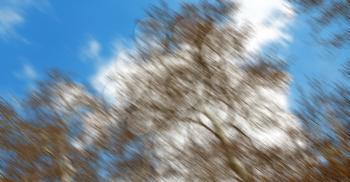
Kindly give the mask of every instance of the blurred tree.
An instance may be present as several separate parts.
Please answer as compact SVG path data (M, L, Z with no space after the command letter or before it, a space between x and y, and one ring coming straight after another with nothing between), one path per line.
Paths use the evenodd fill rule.
M312 85L313 87L312 92L303 95L300 105L297 112L302 122L307 126L305 129L305 133L310 142L309 147L311 155L316 156L318 162L314 163L314 165L310 165L304 179L306 181L350 181L350 120L350 91L349 86L341 82L336 84L328 84L324 82L314 81Z
M98 181L103 179L102 172L108 173L108 175L118 175L121 163L130 162L123 157L123 153L128 151L127 146L134 139L132 135L125 130L114 131L113 135L109 131L116 127L113 124L113 117L107 104L103 102L95 96L89 94L83 86L75 83L60 74L56 72L52 72L49 79L38 83L38 87L29 94L23 103L18 103L15 108L3 100L0 103L0 181L60 181L64 182L77 181ZM121 158L111 167L106 165L111 161L104 161L101 159L105 153ZM140 167L144 167L142 158L135 156L132 161ZM126 167L122 169L125 172L130 171ZM116 161L111 158L112 162Z
M84 87L54 73L49 80L39 83L38 88L30 93L24 103L23 110L14 108L4 101L0 102L0 143L1 157L0 180L5 181L184 181L294 181L343 180L348 178L349 156L348 136L349 96L347 87L340 87L330 95L317 91L314 98L305 97L300 109L299 116L303 123L329 123L334 129L333 135L336 140L328 140L327 136L318 136L319 133L309 130L303 131L298 121L283 104L285 93L288 88L289 78L282 63L271 57L251 57L245 50L245 44L251 35L250 28L244 25L238 25L234 19L237 5L228 0L215 1L203 1L197 4L184 3L178 11L168 8L166 3L151 8L144 20L139 21L136 47L127 58L126 70L110 75L116 82L117 103L110 105L87 91Z
M86 178L96 179L97 175L95 171L92 167L97 155L88 151L84 154L73 146L72 147L73 121L78 119L82 114L79 110L66 100L74 97L69 92L77 91L78 87L69 81L53 74L51 79L46 82L40 83L39 87L28 96L21 111L14 108L4 101L1 102L0 117L0 125L1 129L0 136L0 148L3 153L1 162L3 167L1 176L2 180L9 181L72 181L73 179ZM86 103L90 102L88 98L82 96L81 101Z
M304 178L305 181L349 181L350 168L349 166L350 158L349 154L350 150L349 144L350 130L350 104L349 100L350 96L349 78L350 68L350 61L347 61L341 70L345 77L332 83L322 80L311 81L310 92L301 92L299 107L296 112L305 127L305 135L308 139L308 143L310 155L316 157L314 163L308 166L307 172ZM348 49L350 42L350 1L346 0L335 0L331 1L317 0L295 0L297 9L301 15L306 15L313 24L313 29L316 33L313 35L321 46L329 46L340 49Z
M272 58L249 58L245 49L245 44L250 35L250 27L243 25L238 26L234 19L237 7L233 1L218 0L211 2L204 1L198 4L184 3L178 11L171 10L164 2L159 6L155 6L148 12L147 17L139 22L138 35L136 39L137 47L126 60L126 69L108 76L117 82L116 90L118 103L116 107L119 112L120 119L134 135L144 135L145 153L152 165L152 177L159 181L163 180L198 181L249 181L273 179L291 179L300 175L302 168L298 168L304 157L297 149L303 144L301 131L297 122L278 99L274 99L273 96L283 96L288 86L289 79L279 61Z

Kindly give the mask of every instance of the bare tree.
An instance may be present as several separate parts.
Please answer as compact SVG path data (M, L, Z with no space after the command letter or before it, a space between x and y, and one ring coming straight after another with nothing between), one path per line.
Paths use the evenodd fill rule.
M91 168L96 156L86 154L85 156L77 149L71 145L73 121L81 117L81 113L78 113L77 108L70 110L71 105L64 105L64 99L62 94L69 90L60 90L64 88L73 88L76 86L63 79L53 76L52 79L46 82L42 82L37 90L32 92L25 103L22 111L19 111L5 102L1 102L0 116L1 130L0 134L1 142L0 148L4 153L3 160L4 166L1 170L1 180L16 181L35 181L46 180L53 181L57 180L62 181L72 181L74 174L80 173L82 178L87 175L92 179L98 175ZM62 96L62 99L58 98ZM87 103L88 101L84 98ZM78 169L82 170L76 171Z
M124 153L129 151L126 147L134 138L130 133L125 130L113 130L117 127L113 125L114 117L110 107L96 96L92 95L80 84L75 83L66 77L56 72L52 72L49 79L38 83L38 87L27 95L28 96L15 107L2 99L0 103L0 157L1 161L0 170L0 181L60 181L64 182L77 181L98 181L103 180L102 172L107 173L112 176L118 175L121 171L126 172L131 170L121 164L126 163L131 164L131 160L125 160ZM146 161L138 155L134 155L132 162L143 168L146 165L140 165ZM106 162L102 160L102 154L118 157L119 161L111 160Z
M38 88L29 95L22 112L15 109L5 102L0 103L0 149L5 152L1 157L0 179L4 181L182 181L289 181L339 179L348 177L348 134L339 125L335 125L339 143L335 143L316 137L318 133L305 133L297 118L291 114L283 103L290 79L280 61L270 57L248 56L244 48L253 30L247 26L237 25L234 17L238 7L233 1L217 0L215 1L203 1L198 4L184 3L178 11L168 8L166 3L151 8L145 19L140 21L136 41L136 47L127 58L126 70L109 75L116 81L117 103L110 105L87 91L84 87L56 74L52 74L52 79L39 84ZM338 96L327 96L322 94L316 100L305 100L299 116L304 123L325 121L329 123L342 123L349 118L347 89L339 89ZM320 156L325 158L330 165L325 165L319 160ZM325 106L328 112L322 112L318 106ZM100 174L101 171L109 173L107 177Z
M337 83L329 83L318 81L312 81L313 90L308 94L303 94L303 98L300 102L298 113L299 117L306 127L305 126L306 135L310 142L309 141L310 156L316 157L316 162L309 166L304 178L307 181L348 181L350 178L349 174L350 174L349 168L350 162L349 154L350 150L349 142L350 136L350 119L350 99L349 85L341 81Z
M201 180L224 181L230 180L249 181L268 179L288 179L298 175L301 171L294 165L302 160L302 156L292 161L292 157L298 156L292 151L300 146L302 142L299 125L293 116L288 113L287 109L280 106L272 97L284 93L287 88L289 79L287 74L283 70L272 58L258 59L248 59L244 47L245 43L249 38L249 28L242 26L236 26L234 17L237 7L232 1L218 0L210 3L205 1L198 4L184 3L179 11L171 10L164 4L152 8L147 17L139 23L137 42L137 49L130 55L126 71L109 76L117 82L117 109L120 122L124 123L133 134L145 137L145 155L149 157L152 164L153 174L157 180Z

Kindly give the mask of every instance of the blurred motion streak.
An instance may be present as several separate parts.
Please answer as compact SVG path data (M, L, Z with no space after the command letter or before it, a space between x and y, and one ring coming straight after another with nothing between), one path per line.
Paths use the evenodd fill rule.
M179 10L171 9L164 0L159 5L151 7L144 18L138 22L134 48L125 54L115 70L105 75L113 85L112 102L106 100L58 71L52 71L45 80L37 83L37 87L19 102L0 101L0 181L175 181L350 181L350 121L350 100L349 77L336 83L327 83L319 81L310 82L310 92L302 94L297 110L293 114L288 108L287 95L291 79L286 70L287 62L273 55L265 55L258 52L251 41L262 46L262 39L253 39L259 34L252 23L242 22L239 2L227 0L217 0L183 4ZM337 1L329 4L323 6L330 9L316 20L321 28L335 17L342 16L349 18L350 1ZM294 4L297 8L310 10L322 6L323 1L302 0L286 2L283 11L289 18L294 12L289 5ZM336 34L332 46L348 45L350 38ZM343 69L345 77L350 73L348 64ZM345 38L339 42L338 37ZM344 35L350 33L343 30Z

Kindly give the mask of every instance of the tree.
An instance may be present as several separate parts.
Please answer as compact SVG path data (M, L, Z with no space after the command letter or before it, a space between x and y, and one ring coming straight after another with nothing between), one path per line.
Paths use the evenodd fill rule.
M180 11L173 11L163 4L159 7L153 7L146 18L139 24L136 50L128 58L127 71L109 76L118 83L117 109L120 121L124 123L133 134L144 136L145 155L149 157L153 167L153 176L158 180L202 180L223 181L228 180L249 181L267 179L288 179L299 176L301 172L296 166L301 163L303 156L296 149L302 145L301 129L296 121L276 100L271 99L271 94L277 95L284 92L288 84L288 76L278 64L271 58L265 58L249 60L245 55L244 46L249 37L249 28L236 26L234 19L236 5L230 1L217 0L213 2L204 2L197 4L184 3ZM284 143L275 143L275 139L268 137L271 132L277 135ZM295 160L294 156L298 156L300 160Z
M341 70L345 77L335 81L331 82L316 79L310 82L310 88L308 93L302 92L299 106L296 112L304 126L305 131L305 135L308 139L310 156L314 156L316 162L308 166L307 172L303 179L306 181L348 181L349 179L349 139L349 117L349 81L350 63L348 60ZM321 46L325 46L329 51L333 48L342 49L346 50L350 44L350 34L349 30L350 24L350 1L342 0L327 1L315 0L297 0L296 2L300 11L302 15L307 15L314 26L314 30L317 31L316 40L321 40L319 42Z
M337 130L339 144L315 137L318 133L305 133L301 125L282 103L290 80L282 62L271 57L251 56L244 50L252 31L250 27L236 24L234 18L238 6L231 1L217 0L215 1L203 1L198 4L184 3L178 11L168 8L166 3L151 8L145 19L140 21L136 41L136 47L126 59L126 70L109 75L117 84L116 91L117 102L112 104L107 103L81 85L73 82L67 78L52 74L50 79L39 84L38 89L33 91L24 102L24 113L5 102L0 103L0 148L3 152L1 166L1 180L16 181L146 181L293 181L329 179L347 177L348 135L342 130ZM317 102L306 100L299 115L304 124L314 120L330 122L342 118L347 121L348 97L341 91L336 98L323 95L317 98ZM331 102L331 111L315 115L321 105L328 109ZM324 165L319 156L326 158L330 165ZM341 173L331 173L335 169Z
M299 117L306 126L305 130L310 142L310 152L313 156L317 156L317 163L310 165L304 179L308 181L328 180L347 181L350 179L350 173L349 169L350 161L349 155L350 149L349 140L350 142L350 119L349 121L350 115L350 98L349 85L342 83L328 83L317 81L312 81L313 89L309 94L303 94L303 98L300 102L299 108L297 112Z
M71 96L68 89L72 91L78 91L78 87L67 80L57 77L53 74L51 79L46 82L42 82L37 90L30 94L23 107L24 111L20 112L4 101L1 102L0 116L1 138L1 143L0 148L4 153L2 162L4 166L2 169L1 180L10 181L38 181L42 180L49 181L72 181L73 178L87 178L94 179L97 175L92 168L92 164L96 159L96 154L90 153L87 150L84 156L81 151L72 146L72 125L74 120L81 119L81 114L77 108L65 101ZM84 97L82 102L86 101L86 105L89 101L87 97Z
M38 83L38 87L29 93L27 97L15 107L2 99L0 103L0 157L1 161L0 170L0 181L60 181L64 182L77 181L98 181L103 179L102 172L107 173L112 176L117 176L120 172L122 163L131 163L131 160L126 160L123 154L128 151L127 146L134 138L130 133L125 130L116 131L113 122L114 117L109 106L97 97L87 91L82 85L75 83L66 77L57 72L52 72L49 79ZM132 162L143 168L146 165L143 158L135 154ZM118 157L118 161L111 159L107 162L102 160L103 154ZM123 171L126 172L130 170L124 166ZM106 165L113 163L112 167ZM109 133L113 129L113 134Z

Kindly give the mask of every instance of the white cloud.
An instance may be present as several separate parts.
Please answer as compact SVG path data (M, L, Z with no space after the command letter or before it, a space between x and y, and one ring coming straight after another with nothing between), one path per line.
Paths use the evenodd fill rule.
M81 55L83 59L97 60L97 61L101 59L100 52L101 54L101 46L99 42L96 39L92 38L86 42L88 43L83 47L81 51Z
M25 77L31 80L33 80L37 78L37 73L31 65L27 64L26 64L24 65L23 66L23 72L24 76L27 76Z
M24 24L26 21L26 10L30 8L34 8L40 11L43 11L49 7L50 7L50 4L48 0L1 0L0 3L0 39L20 38L23 39L17 32L17 28Z
M13 35L15 32L15 28L24 22L24 20L22 16L20 15L15 11L11 9L0 9L0 38L4 38L8 36L13 36Z
M108 63L103 65L99 68L97 73L92 77L91 81L93 85L100 93L109 98L115 98L116 93L117 89L116 81L112 81L117 78L115 78L113 73L127 72L132 71L128 68L130 68L130 63L128 62L128 58L127 54L129 50L127 50L122 48L117 50L120 50L115 52L117 53L108 60L107 61Z
M33 81L37 79L38 77L37 71L35 70L31 64L26 63L24 64L23 64L20 71L15 73L15 75L18 79L28 81Z
M292 23L294 16L294 12L291 4L284 0L245 0L240 2L240 8L237 19L239 24L243 24L249 22L253 30L253 35L250 40L247 47L248 51L253 52L258 52L264 46L271 43L279 43L284 44L292 40L285 28Z

